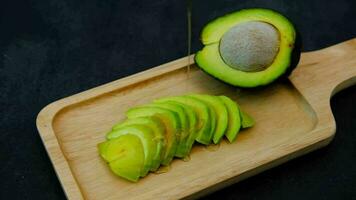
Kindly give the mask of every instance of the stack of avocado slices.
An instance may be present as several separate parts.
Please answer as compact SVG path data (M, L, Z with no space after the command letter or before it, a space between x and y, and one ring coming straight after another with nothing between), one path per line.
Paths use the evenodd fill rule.
M235 140L240 128L247 128L254 125L254 120L247 114L243 112L235 101L225 96L216 96L201 94L193 94L191 95L168 97L155 100L151 103L131 108L126 113L127 119L115 125L110 132L106 135L107 141L103 142L98 145L101 157L109 164L110 168L116 175L133 182L138 181L140 177L144 177L150 172L154 172L162 165L169 165L174 157L184 158L189 155L195 141L202 144L207 145L212 143L217 144L223 139L224 135L230 143Z

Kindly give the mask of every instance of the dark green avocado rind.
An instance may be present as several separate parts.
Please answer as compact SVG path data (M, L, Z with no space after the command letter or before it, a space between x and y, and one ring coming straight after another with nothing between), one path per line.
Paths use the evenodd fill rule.
M290 65L284 73L284 74L277 78L277 80L281 79L282 80L288 78L289 76L292 72L297 66L300 60L301 53L303 48L302 45L302 38L300 33L296 28L295 30L296 34L295 43L294 41L294 46L293 50L291 54L291 61Z
M276 80L283 75L284 77L288 76L297 65L299 61L301 48L301 40L300 35L289 20L275 11L256 8L258 9L247 9L232 13L214 20L203 29L201 36L202 41L206 46L195 55L195 63L204 71L219 80L232 85L245 88L257 87L266 85ZM265 70L257 72L245 72L231 68L221 58L219 50L219 42L223 34L232 27L237 24L243 22L256 20L265 18L267 20L261 20L273 25L278 24L277 28L282 36L280 49L274 62ZM238 19L236 24L234 21L234 17ZM273 20L277 20L278 23L273 24ZM248 18L241 20L242 16Z

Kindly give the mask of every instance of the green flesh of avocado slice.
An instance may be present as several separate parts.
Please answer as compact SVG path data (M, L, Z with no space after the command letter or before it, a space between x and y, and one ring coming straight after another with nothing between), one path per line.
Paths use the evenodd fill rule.
M157 143L155 139L155 136L152 130L147 126L143 125L136 124L134 125L125 126L123 127L112 131L107 134L107 139L110 140L117 138L123 135L134 135L138 137L141 141L143 145L144 155L145 155L144 166L141 175L142 177L147 175L148 171L153 167L154 162L154 157L156 153L157 149Z
M236 102L233 101L229 98L225 96L220 96L218 97L222 100L226 107L228 112L228 124L227 128L225 132L225 135L231 144L234 140L235 140L239 131L241 127L241 121L239 107Z
M209 108L210 121L206 122L209 123L210 123L210 130L211 140L212 140L216 129L217 123L217 115L214 108L213 107L211 103L200 98L200 99L193 95L187 95L187 97L189 97L198 101L199 101L204 104Z
M133 135L123 135L119 137L99 144L99 150L100 154L104 159L105 161L109 163L110 169L117 175L126 179L130 181L137 182L139 178L142 173L144 164L144 153L143 146L141 140L137 137Z
M181 145L183 145L186 147L181 147L184 149L182 154L185 158L189 154L196 139L198 131L197 130L196 124L198 123L198 118L195 112L191 106L177 102L173 101L164 101L164 103L175 104L173 105L178 105L184 108L184 110L188 118L189 123L189 129L188 131L189 133L187 137L181 141ZM160 103L155 100L154 102L159 104Z
M212 137L211 126L211 119L212 117L210 108L204 103L194 98L187 96L177 96L173 97L169 97L156 100L155 102L171 102L171 101L180 103L184 105L190 106L194 111L196 114L198 118L198 122L196 125L197 130L197 134L196 141L202 144L210 144L211 142Z
M155 116L160 118L160 119L164 124L166 129L165 140L166 141L164 154L163 159L160 163L164 165L169 165L173 158L176 152L178 144L178 140L180 136L181 128L181 123L179 117L176 113L164 108L141 106L142 107L137 107L129 109L126 113L127 117L130 118L134 118L148 116Z
M147 106L152 107L156 107L166 109L176 113L178 116L180 120L181 126L181 132L179 135L178 142L178 146L176 151L175 156L181 158L185 157L184 153L185 143L184 143L189 134L189 120L187 115L186 114L184 109L181 105L169 103L170 102L166 102L162 103L154 103L146 105Z
M197 130L196 125L198 121L198 119L195 112L194 112L193 108L187 105L177 102L166 102L168 103L181 106L184 110L188 118L189 126L187 130L188 134L186 137L184 137L181 143L181 153L183 157L184 157L188 156L191 150L197 136Z
M153 163L153 165L150 171L155 171L158 169L163 158L165 141L165 131L166 133L165 127L162 121L157 117L153 116L148 116L150 117L140 117L127 119L121 123L117 124L113 127L113 131L114 131L123 127L131 125L139 124L148 126L153 132L155 136L154 139L157 143L157 150L154 156Z
M240 116L242 119L242 123L241 121L242 127L243 128L247 128L252 127L255 123L254 119L246 113L244 112L240 109Z
M219 97L210 95L202 95L199 94L195 95L191 95L191 96L200 100L204 102L210 106L215 111L216 117L216 124L213 135L213 142L216 144L220 142L222 138L223 137L228 125L228 112L226 107L224 103Z

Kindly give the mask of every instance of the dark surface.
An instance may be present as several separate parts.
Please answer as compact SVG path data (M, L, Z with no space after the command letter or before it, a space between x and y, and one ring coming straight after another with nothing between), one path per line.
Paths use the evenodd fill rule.
M184 56L186 52L186 33L185 0L155 0L105 1L53 0L41 1L1 0L0 6L0 199L64 199L65 197L35 127L35 117L42 107L53 101L76 93ZM356 151L356 85L336 95L331 101L338 128L335 140L327 147L278 167L205 197L209 199L356 199L356 169L355 165ZM294 21L301 33L305 50L312 50L338 43L356 36L356 2L352 0L324 1L277 0L269 1L264 0L246 1L228 0L220 1L193 0L193 53L201 47L198 37L199 31L208 21L227 12L247 7L265 7L275 9L285 14Z

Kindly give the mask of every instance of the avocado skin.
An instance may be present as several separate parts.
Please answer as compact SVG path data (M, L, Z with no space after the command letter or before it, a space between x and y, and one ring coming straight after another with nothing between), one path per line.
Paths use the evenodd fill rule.
M294 48L291 55L291 63L289 67L288 67L286 71L280 78L284 79L288 77L297 66L300 60L300 58L302 50L302 40L300 32L295 28L296 33L296 37L294 45ZM278 81L278 78L277 79Z
M289 18L284 15L283 16L292 24L295 31L295 37L294 46L290 56L290 64L286 69L284 73L271 82L263 85L253 86L255 87L250 87L238 85L234 85L224 81L219 78L212 73L207 72L204 68L199 66L196 54L194 57L194 61L196 65L197 66L205 73L209 75L215 79L226 84L234 86L238 88L254 88L258 89L260 88L264 88L270 84L275 82L279 82L287 80L289 76L298 65L299 63L302 50L303 46L303 42L301 35L299 31L295 26L293 22ZM267 9L280 14L282 14L281 13L273 9ZM230 12L232 13L228 13L221 17L227 16L235 12ZM266 8L261 8L255 7L257 8L250 8L253 9L264 9ZM202 32L201 30L200 37L202 36ZM202 41L202 38L199 39Z

